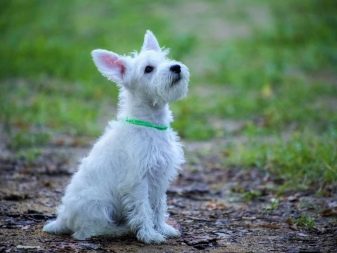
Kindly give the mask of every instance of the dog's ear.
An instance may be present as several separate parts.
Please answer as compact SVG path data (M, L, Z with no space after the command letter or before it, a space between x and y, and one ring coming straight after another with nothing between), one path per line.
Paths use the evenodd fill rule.
M97 68L101 74L110 80L116 82L116 83L120 83L123 81L127 67L126 62L121 56L110 51L101 49L96 49L91 52L91 54L94 62Z
M144 42L142 47L142 51L151 50L157 51L161 51L161 49L159 45L158 41L154 34L149 30L147 30L144 37Z

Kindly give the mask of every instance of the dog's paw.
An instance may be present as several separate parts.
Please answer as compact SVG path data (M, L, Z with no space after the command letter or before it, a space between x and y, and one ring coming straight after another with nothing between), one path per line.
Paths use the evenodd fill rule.
M165 224L162 225L158 227L157 231L159 232L166 237L178 237L182 234L179 231L172 226L165 223Z
M92 236L87 233L83 231L78 231L74 233L73 232L72 236L74 239L79 240L85 240L90 238Z
M57 234L59 229L58 228L56 221L52 221L48 223L43 226L43 231L49 233L53 234Z
M147 244L152 244L150 243L158 244L162 243L165 241L165 237L160 233L156 231L153 229L140 229L137 233L137 239Z
M70 233L70 230L59 220L52 220L54 221L49 221L48 223L44 225L43 230L45 232L53 234L65 234Z

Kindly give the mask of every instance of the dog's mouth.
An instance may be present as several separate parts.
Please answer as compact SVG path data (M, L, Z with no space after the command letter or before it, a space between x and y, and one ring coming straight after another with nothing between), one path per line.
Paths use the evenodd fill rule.
M180 74L172 78L171 85L171 87L175 85L182 79Z

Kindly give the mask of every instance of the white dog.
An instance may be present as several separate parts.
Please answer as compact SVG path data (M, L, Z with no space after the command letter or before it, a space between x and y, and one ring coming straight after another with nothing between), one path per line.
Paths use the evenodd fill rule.
M177 172L184 160L182 147L176 134L169 126L172 121L172 117L168 102L182 98L187 94L189 78L189 72L187 67L181 63L167 58L168 50L162 50L156 38L151 31L146 31L144 42L140 53L134 53L129 56L122 56L106 50L98 49L92 51L93 60L99 71L110 80L118 84L120 91L120 97L117 121L110 122L103 135L96 143L87 157L83 159L78 170L74 175L62 199L62 203L58 209L57 219L46 224L42 230L54 234L71 233L74 238L80 240L100 235L120 236L133 231L139 240L145 243L162 243L166 237L180 236L180 232L165 222L167 216L166 193L170 181L176 176Z

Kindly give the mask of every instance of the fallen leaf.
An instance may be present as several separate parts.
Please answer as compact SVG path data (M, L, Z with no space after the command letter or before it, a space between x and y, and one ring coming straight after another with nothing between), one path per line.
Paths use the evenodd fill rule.
M299 195L295 194L296 195L292 195L288 197L288 201L291 202L297 202L299 199Z
M224 203L216 201L209 201L205 203L205 209L210 210L208 211L217 210L222 210L226 209L226 205Z
M297 230L297 225L295 224L293 219L292 218L288 218L285 222L289 225L289 228L293 230Z
M197 236L193 236L189 238L186 238L184 241L187 245L192 246L198 249L205 249L205 248L214 246L215 243L216 245L217 239L218 238L211 237L207 235L203 236L199 236L201 235Z
M320 212L321 216L324 217L329 217L336 216L337 218L337 209L335 208L327 208L329 209L325 209Z

